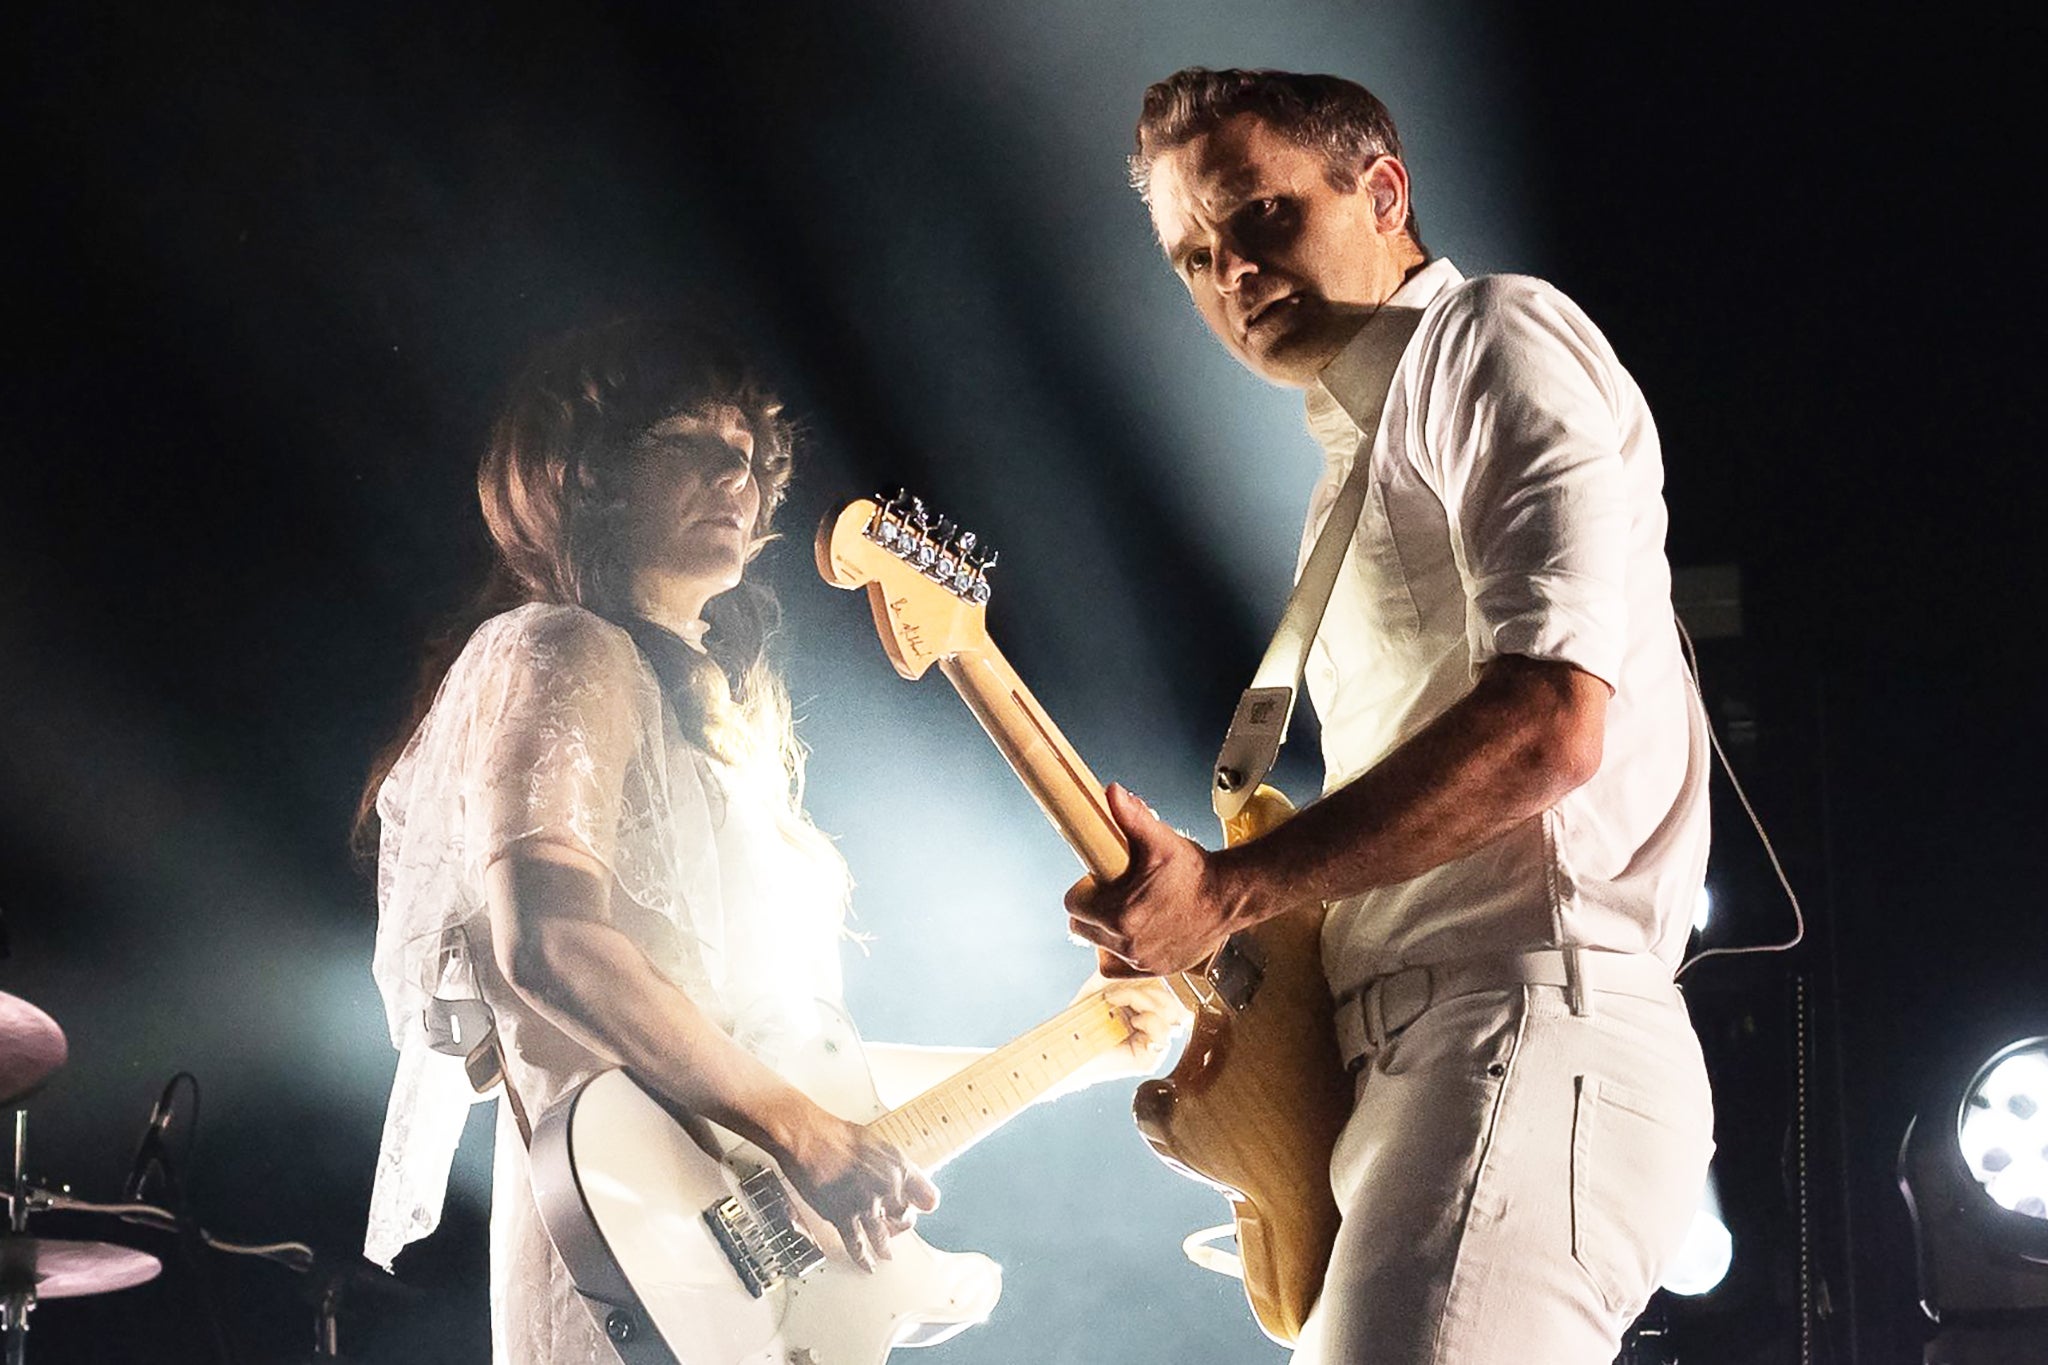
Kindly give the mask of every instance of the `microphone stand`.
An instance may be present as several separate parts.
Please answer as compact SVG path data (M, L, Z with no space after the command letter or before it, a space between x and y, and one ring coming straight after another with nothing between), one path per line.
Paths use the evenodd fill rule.
M228 1332L208 1260L203 1231L189 1204L186 1187L161 1137L174 1116L172 1098L179 1079L190 1079L186 1072L172 1078L153 1107L149 1123L138 1150L125 1193L132 1200L141 1201L152 1174L160 1180L164 1205L173 1216L177 1243L195 1292L219 1365L239 1365L238 1357Z

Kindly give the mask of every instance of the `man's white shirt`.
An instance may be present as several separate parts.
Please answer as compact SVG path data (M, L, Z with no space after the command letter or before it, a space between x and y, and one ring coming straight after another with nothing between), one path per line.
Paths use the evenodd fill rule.
M1562 945L1658 955L1674 967L1682 954L1707 861L1708 739L1672 616L1660 445L1644 398L1599 331L1567 297L1541 280L1512 275L1465 280L1446 259L1415 273L1388 302L1424 313L1395 371L1370 459L1364 512L1306 666L1308 688L1322 724L1327 791L1352 780L1466 694L1486 662L1505 653L1570 663L1612 686L1599 772L1558 804L1469 856L1332 906L1323 937L1326 967L1336 991L1405 966ZM1345 408L1361 409L1362 386L1377 383L1357 346L1339 355L1307 393L1308 422L1327 459L1311 503L1301 551L1304 560L1364 440Z

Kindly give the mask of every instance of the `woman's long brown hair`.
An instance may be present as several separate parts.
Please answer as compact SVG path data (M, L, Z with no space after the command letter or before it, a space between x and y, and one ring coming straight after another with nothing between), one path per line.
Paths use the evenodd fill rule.
M791 430L776 400L721 340L678 324L630 318L567 334L540 348L513 382L477 471L481 510L497 556L492 572L467 612L430 642L407 720L374 759L353 823L352 846L365 859L375 856L377 793L434 700L442 679L476 626L490 615L530 601L575 605L622 623L631 617L624 530L628 466L635 441L668 417L725 403L744 412L755 441L754 472L762 493L752 541L763 544L790 477ZM780 616L772 591L745 579L707 604L704 647L719 676L706 674L672 695L687 733L707 747L720 748L715 719L723 707L748 720L789 763L796 754L779 683L764 662L765 645Z

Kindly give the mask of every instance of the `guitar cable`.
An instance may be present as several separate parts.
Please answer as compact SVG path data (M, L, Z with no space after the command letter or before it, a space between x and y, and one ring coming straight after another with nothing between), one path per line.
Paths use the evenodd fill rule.
M1782 952L1791 950L1803 941L1805 930L1803 910L1770 838L1728 756L1714 727L1712 715L1705 702L1696 647L1682 620L1674 613L1674 621L1684 647L1688 668L1688 678L1713 750L1762 846L1775 876L1791 907L1794 923L1793 935L1782 943L1703 948L1685 959L1673 974L1675 981L1700 962L1711 957Z

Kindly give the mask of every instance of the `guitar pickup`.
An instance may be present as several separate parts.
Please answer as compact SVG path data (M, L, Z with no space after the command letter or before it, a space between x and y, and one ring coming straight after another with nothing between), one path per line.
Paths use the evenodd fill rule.
M1233 1011L1239 1011L1247 1007L1256 994L1263 979L1264 961L1253 943L1241 936L1232 936L1216 954L1205 975L1222 1002Z

